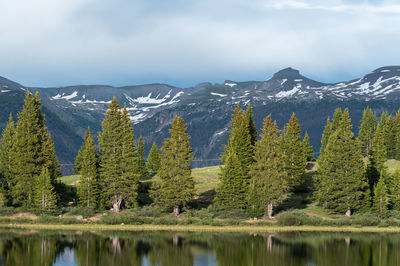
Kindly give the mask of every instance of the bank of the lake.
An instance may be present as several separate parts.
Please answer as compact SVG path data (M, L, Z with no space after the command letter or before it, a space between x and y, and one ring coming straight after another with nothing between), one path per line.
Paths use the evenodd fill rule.
M269 226L218 226L194 225L116 225L94 224L34 224L12 223L7 224L0 224L0 228L39 230L64 230L87 231L169 231L192 232L272 232L332 232L377 233L381 233L385 232L390 233L400 233L400 227L385 227L367 226L363 227L351 226L336 227L332 226L277 226L273 225Z

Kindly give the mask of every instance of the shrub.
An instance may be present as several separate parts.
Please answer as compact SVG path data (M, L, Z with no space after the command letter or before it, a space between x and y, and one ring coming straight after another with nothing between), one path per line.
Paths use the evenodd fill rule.
M363 214L355 216L352 219L352 225L369 226L375 226L379 225L382 219L378 217L378 215L374 213L368 212Z
M303 225L307 224L308 220L307 222L308 217L305 213L298 210L290 210L281 213L276 216L276 217L278 224L285 226L296 226Z

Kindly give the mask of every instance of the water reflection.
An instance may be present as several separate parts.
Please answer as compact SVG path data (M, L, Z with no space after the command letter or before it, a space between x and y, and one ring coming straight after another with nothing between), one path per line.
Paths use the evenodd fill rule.
M22 231L2 230L0 234L0 265L55 265L59 266L72 265L88 266L139 265L220 265L224 266L265 265L400 265L400 234L334 233L283 233L267 234L207 233L142 232L96 232L86 233L78 232Z

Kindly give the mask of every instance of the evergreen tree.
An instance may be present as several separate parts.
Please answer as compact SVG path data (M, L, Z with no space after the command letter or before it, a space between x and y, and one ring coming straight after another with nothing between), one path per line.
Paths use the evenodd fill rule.
M96 149L94 140L91 133L89 128L86 133L85 138L83 145L80 150L80 154L81 154L79 163L80 167L79 175L80 175L79 181L77 186L77 190L78 200L79 206L84 207L90 209L95 209L97 206L98 188L99 190L98 179L98 170Z
M75 160L73 172L74 175L79 175L81 169L82 155L82 150L81 148L78 152L77 157L76 155Z
M34 193L34 206L38 208L39 210L44 211L48 211L52 210L56 208L57 198L54 188L51 182L51 176L49 170L46 168L44 166L40 175L35 176Z
M307 132L306 132L303 139L302 143L304 148L306 159L306 161L315 161L313 150L313 148L310 144L309 140L309 136Z
M329 138L332 134L332 125L329 118L328 118L322 135L321 142L320 153L320 157L323 154L328 143Z
M390 184L390 190L391 200L393 207L394 210L400 211L400 168L396 168L396 169L392 177L392 181Z
M305 150L300 138L301 131L299 123L294 113L293 113L289 121L286 126L282 146L283 151L285 155L286 161L286 169L288 180L289 185L292 190L303 183L303 178L305 173L306 163L306 159Z
M138 176L135 172L136 163L136 153L133 129L126 108L122 110L115 97L109 105L109 108L106 113L102 125L102 130L99 134L100 160L100 182L103 188L101 202L107 207L112 206L112 211L119 212L123 203L127 207L136 206L136 202L138 186Z
M271 117L270 115L265 118L261 136L261 140L256 143L255 156L255 163L251 166L250 171L251 180L250 181L250 190L249 197L250 211L257 213L261 213L271 218L273 213L273 207L282 202L289 190L289 187L285 163L286 159L280 147L281 139L278 135L279 131L275 121L271 122Z
M137 172L140 176L141 179L143 179L147 178L148 174L146 166L146 161L144 155L145 157L145 151L144 144L142 136L140 136L138 146L138 151L137 168Z
M369 157L369 162L367 168L367 177L369 182L370 190L374 192L374 188L378 181L381 173L386 173L386 169L385 165L387 155L387 151L386 147L384 143L384 138L382 130L380 126L378 126L375 135L373 139Z
M246 112L246 116L248 120L248 124L249 132L251 139L251 145L253 145L254 146L257 140L258 135L256 126L254 121L254 117L250 103L249 102Z
M341 109L342 108L336 108L333 116L332 123L332 130L333 132L337 130L339 128L341 119L342 119L343 113Z
M379 182L376 185L374 191L374 198L373 209L382 217L386 217L388 212L389 198L389 196L387 190L386 184L385 184L383 175L379 178Z
M12 175L11 171L12 167L12 162L10 159L10 153L14 142L15 126L12 115L10 114L8 122L2 133L0 141L0 173L3 177L2 187L1 189L4 197L8 197L11 181Z
M190 146L190 137L187 133L187 128L182 118L175 116L175 117L172 123L172 129L169 130L171 137L166 139L163 144L161 158L161 165L158 173L161 180L158 188L156 184L152 190L152 196L157 204L166 210L172 209L175 216L179 215L180 208L193 199L194 193L194 181L191 175L191 163L193 159L192 149Z
M364 164L360 146L354 138L351 128L351 121L347 109L344 110L339 126L329 139L328 143L324 152L318 160L319 168L318 173L315 177L316 194L315 195L318 201L325 207L339 212L356 211L368 205L370 194L367 183L364 176Z
M147 161L147 167L150 178L156 175L160 167L160 156L158 148L155 142L153 142L152 146L149 153Z
M384 140L384 143L387 149L387 159L391 159L395 158L396 154L396 144L397 140L396 133L396 128L393 117L392 116L387 114L388 113L383 113L381 119L379 126L382 128Z
M377 118L376 116L368 106L365 110L364 108L362 119L359 128L358 139L361 144L363 156L367 156L369 153L372 147L372 142L377 126Z
M43 167L49 168L50 182L55 185L56 179L60 174L59 166L55 154L53 142L46 129L44 116L41 111L42 108L40 103L39 94L37 93L32 97L29 91L27 92L23 109L18 115L18 120L15 132L15 140L12 148L10 152L10 159L12 162L11 172L12 176L11 180L10 189L12 199L14 205L29 207L33 206L33 190L36 177L40 175Z
M221 161L225 163L227 152L231 151L235 153L241 163L244 175L247 180L248 176L249 167L253 161L253 148L251 144L251 136L249 131L248 120L245 113L241 110L239 103L236 108L232 117L230 128L230 135L227 146L225 146L225 150L221 156Z
M246 208L246 187L245 180L242 167L240 162L237 156L233 151L229 151L226 158L225 166L221 167L220 182L216 191L216 195L214 199L214 205L217 209L222 210L238 210Z

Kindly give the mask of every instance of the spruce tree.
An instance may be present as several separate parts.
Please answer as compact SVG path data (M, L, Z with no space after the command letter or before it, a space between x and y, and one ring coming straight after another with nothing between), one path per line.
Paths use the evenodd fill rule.
M320 153L320 157L323 154L328 143L329 138L332 134L332 125L329 118L328 118L322 135L321 142Z
M313 150L313 148L310 144L309 140L309 136L307 132L306 132L303 139L302 143L304 148L306 159L306 161L315 161Z
M4 198L8 198L9 191L12 180L11 181L12 175L11 171L12 167L12 162L10 159L10 153L14 142L15 126L12 115L10 113L9 119L6 126L2 132L0 143L0 172L3 178L2 186L1 188Z
M79 175L80 170L81 170L82 154L82 150L81 148L78 152L77 157L76 155L75 160L73 172L74 175Z
M249 204L250 212L254 212L256 214L263 214L272 219L273 207L282 202L287 195L290 188L288 181L285 162L286 160L285 156L280 147L281 137L278 136L279 132L276 122L271 122L271 117L270 115L265 118L261 136L261 139L256 143L255 152L255 163L251 166L250 171L251 180L250 181Z
M379 179L379 181L376 185L374 191L373 208L375 212L377 212L380 217L386 217L388 212L389 198L389 197L386 185L384 179L383 175L381 175Z
M390 184L390 188L391 202L394 210L400 211L400 168L396 168L394 173L392 177L392 181Z
M365 108L367 109L364 109L362 119L359 128L358 137L357 137L362 146L361 145L362 149L363 156L367 156L369 153L372 147L372 141L374 137L377 126L377 117L369 107Z
M216 209L221 210L243 210L246 206L246 189L244 175L241 165L240 161L237 156L233 151L229 151L226 157L225 167L221 167L220 180L213 203Z
M148 175L147 169L146 167L145 152L144 144L142 136L140 136L138 144L138 149L137 168L137 173L139 174L141 179L146 179Z
M282 148L285 155L286 163L286 169L288 180L289 185L292 190L302 184L305 172L306 164L306 159L305 150L300 138L301 131L299 123L294 113L293 113L290 119L285 128L285 131L283 137Z
M51 183L55 184L57 178L60 174L59 166L55 154L53 142L46 129L44 116L41 111L42 109L38 92L32 97L29 91L27 92L23 109L18 115L18 120L15 132L15 140L12 148L10 152L10 159L13 163L11 169L12 176L10 190L13 204L18 206L33 207L33 190L36 177L40 175L43 167L49 168L49 172Z
M393 117L392 116L387 114L388 113L384 113L383 115L382 113L381 121L379 125L382 128L384 140L385 145L387 149L387 157L388 159L392 159L396 157L396 145L397 139L396 132L396 128Z
M384 143L384 138L382 130L380 126L378 126L372 142L372 144L369 156L369 162L367 168L367 177L369 182L370 190L374 192L374 188L378 181L381 173L386 173L386 169L385 164L387 155L387 151L386 147Z
M342 108L336 108L333 116L332 123L332 130L333 132L337 130L339 128L341 119L342 119L343 113L341 109Z
M46 168L44 166L40 175L35 176L34 191L34 206L42 211L50 211L56 208L57 198L54 188L51 181L51 176L50 171Z
M90 209L95 209L97 206L98 191L99 187L98 180L98 171L97 154L94 140L91 133L89 128L86 133L85 138L83 145L80 150L80 161L78 161L80 168L79 174L80 176L77 188L78 202L79 206L84 207Z
M99 134L100 160L100 183L102 187L101 202L107 207L112 207L112 211L119 212L123 203L127 207L136 206L136 202L138 186L138 176L135 170L137 161L133 129L126 108L122 110L115 97L109 105L102 124L102 130Z
M161 180L158 187L155 185L152 190L152 196L156 204L157 204L167 211L172 209L175 216L179 215L180 208L184 206L193 199L194 193L194 181L191 175L191 163L193 159L193 154L192 149L190 146L190 137L187 133L187 128L182 118L175 116L171 126L173 127L169 130L170 138L166 138L161 149L161 165L158 174Z
M221 161L225 163L226 155L231 151L235 153L241 163L244 175L247 180L248 176L249 167L253 161L253 148L251 144L251 137L248 124L248 120L245 113L241 109L239 103L233 113L229 132L230 136L228 142L229 143L225 146L225 150L221 156Z
M250 103L249 102L246 112L246 116L248 120L248 124L249 132L251 139L251 145L253 145L254 146L257 140L258 135L257 130L254 119L254 117Z
M315 196L320 203L325 207L329 209L344 213L350 211L356 211L368 205L370 194L364 174L364 164L360 146L356 140L351 130L351 121L347 109L344 110L340 123L337 129L330 137L324 152L318 160L319 168L318 173L315 177L315 181L316 191Z
M160 156L158 148L155 142L153 142L152 146L149 153L147 161L147 167L150 178L156 175L160 167Z

